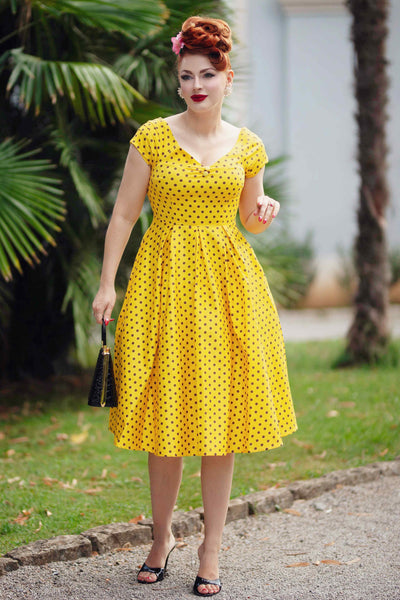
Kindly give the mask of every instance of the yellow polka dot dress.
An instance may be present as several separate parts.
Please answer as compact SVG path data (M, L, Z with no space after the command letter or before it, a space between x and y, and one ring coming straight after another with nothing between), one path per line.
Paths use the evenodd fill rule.
M179 146L167 122L161 117L141 125L131 141L151 168L148 195L153 213L152 223L144 235L135 260L116 330L114 363L119 407L110 409L110 429L114 434L114 444L120 448L149 451L159 456L205 456L256 452L280 446L283 438L297 429L289 385L284 344L277 312L266 278L253 250L238 228L235 220L245 179L256 175L268 160L261 140L247 128L243 127L233 148L213 164L205 167Z

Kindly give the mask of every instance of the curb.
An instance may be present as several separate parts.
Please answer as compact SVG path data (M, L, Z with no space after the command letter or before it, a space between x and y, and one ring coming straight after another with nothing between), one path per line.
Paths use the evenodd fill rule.
M142 545L152 541L152 519L144 519L137 524L127 523L113 523L92 528L77 535L63 535L44 540L40 540L13 549L0 558L0 576L28 565L43 565L53 562L75 560L82 557L91 557L93 553L102 554L118 549ZM374 463L370 465L332 472L315 479L296 481L285 487L256 492L229 501L226 523L259 514L272 513L289 508L298 499L311 499L331 490L346 486L374 481L384 476L400 476L400 456L391 461ZM177 511L173 513L172 530L175 537L180 538L197 533L202 530L203 508L198 508L187 512Z

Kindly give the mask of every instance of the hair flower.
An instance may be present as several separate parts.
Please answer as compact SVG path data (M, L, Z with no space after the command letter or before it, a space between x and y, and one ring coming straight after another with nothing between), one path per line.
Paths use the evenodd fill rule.
M180 31L177 35L176 37L172 37L171 39L173 52L178 55L180 51L184 46L184 42L181 40L182 36L182 32Z

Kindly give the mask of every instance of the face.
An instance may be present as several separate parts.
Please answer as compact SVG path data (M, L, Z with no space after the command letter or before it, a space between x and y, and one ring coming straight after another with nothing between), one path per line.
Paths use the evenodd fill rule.
M233 70L219 71L215 68L207 57L199 54L191 55L186 54L181 61L179 71L179 81L183 96L188 108L198 111L207 109L222 104L225 89L227 84L232 82L233 78Z

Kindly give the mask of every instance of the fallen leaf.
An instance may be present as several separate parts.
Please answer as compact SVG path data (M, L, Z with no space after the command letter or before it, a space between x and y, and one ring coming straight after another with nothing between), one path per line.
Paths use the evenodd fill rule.
M285 467L287 463L285 462L277 462L275 463L267 463L268 467L273 470L274 469L278 467Z
M350 560L344 563L344 564L348 565L360 562L361 558L357 557L355 558Z
M52 478L45 476L47 477L44 477L42 481L43 481L44 484L50 487L51 486L56 483L59 483L59 480Z
M367 517L372 516L372 513L366 513L368 512L362 513L363 512L357 513L349 512L348 515L352 516L363 517Z
M107 475L107 470L105 467L102 471L100 478L103 479L105 479Z
M139 477L133 477L132 476L131 481L141 483L143 483L143 480Z
M327 453L327 451L325 450L320 454L316 454L315 453L314 458L320 459L324 459L326 457Z
M307 554L307 552L293 552L289 553L286 553L287 556L295 556Z
M85 430L79 433L71 434L70 439L71 443L74 445L79 445L86 441L86 440L88 436L88 430Z
M57 441L63 441L68 440L69 436L68 434L64 433L58 433L56 436Z
M57 423L54 423L54 424L47 427L41 431L41 435L44 436L46 436L53 431L59 428L61 426Z
M21 478L18 476L16 476L16 477L8 479L7 482L8 483L10 484L20 481Z
M90 488L86 490L84 490L84 493L89 495L93 495L95 494L103 491L103 489L99 487L95 488Z
M352 401L343 401L345 402L341 402L340 405L345 408L354 408L356 405L356 403Z
M281 511L295 516L302 516L302 514L298 511L294 509L288 508L286 509L284 509Z
M285 565L285 567L289 568L294 567L304 567L309 566L312 564L309 562L300 562L298 563L294 563L289 565Z
M320 565L320 561L316 561L312 563L313 565L318 566Z
M309 450L314 448L314 445L311 443L302 441L295 438L294 437L291 441L297 446Z
M81 428L84 420L84 413L83 411L79 411L78 414L77 425L80 429Z
M339 411L335 410L332 410L328 412L326 416L329 418L334 418L340 415Z
M324 546L328 547L326 546L331 546L335 544L335 543L333 540L332 542L326 543L325 542Z
M190 478L199 477L201 476L201 471L198 471L194 473L189 476Z
M21 525L25 525L27 520L31 517L30 516L34 510L35 509L31 508L29 509L25 509L12 521L14 522Z
M114 472L111 472L110 475L111 478L117 478L118 475Z
M81 478L85 478L87 476L88 472L88 468L84 468L86 469L82 472L81 477Z
M8 458L9 458L15 455L16 451L14 449L10 449L6 451L6 454Z
M332 565L342 565L342 562L336 560L326 559L327 560L323 560L319 561L323 564Z
M103 456L103 459L106 460L111 460L112 456L111 458L111 455L107 455Z
M382 457L385 456L388 452L389 451L387 447L386 449L385 449L378 454Z
M137 524L138 522L143 520L145 519L145 515L143 514L141 514L129 520L128 522L131 523Z
M132 552L132 548L130 547L122 547L120 548L116 548L115 551L118 552Z
M41 530L42 526L42 522L40 521L39 520L39 525L37 529L34 530L35 533L39 532Z
M5 434L4 432L0 432L0 440L4 440L5 438Z
M22 437L15 438L10 440L10 443L25 443L30 441L29 437L25 436L20 436Z

